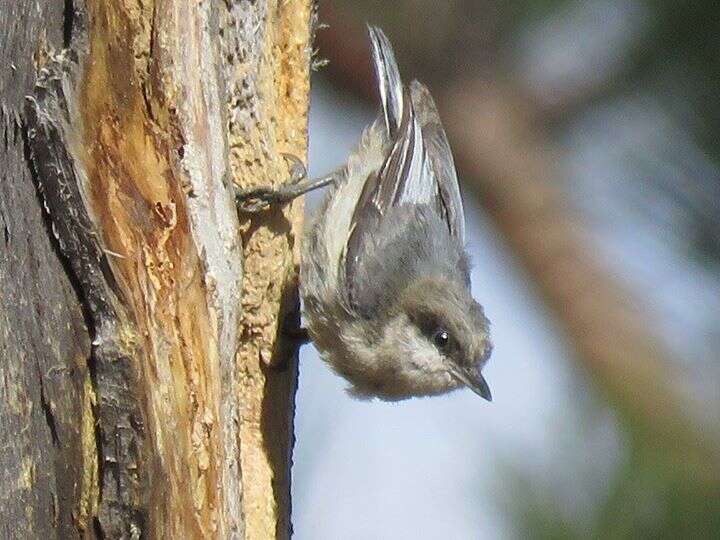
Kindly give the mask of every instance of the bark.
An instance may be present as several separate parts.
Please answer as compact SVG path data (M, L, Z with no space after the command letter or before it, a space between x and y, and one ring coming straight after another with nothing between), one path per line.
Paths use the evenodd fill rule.
M279 321L297 311L296 272L301 203L250 221L235 211L232 186L266 185L283 181L289 175L283 152L306 156L311 26L313 15L309 0L279 2L89 1L57 0L38 4L24 1L0 8L0 26L9 29L2 41L0 60L11 68L0 75L1 156L0 217L6 246L0 255L2 377L0 474L9 488L0 513L4 537L81 536L184 538L267 538L289 536L289 472L297 365L294 351L277 340Z

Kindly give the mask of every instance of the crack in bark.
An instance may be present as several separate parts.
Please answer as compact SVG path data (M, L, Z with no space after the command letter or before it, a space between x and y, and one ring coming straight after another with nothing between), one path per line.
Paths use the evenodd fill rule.
M69 48L72 38L75 19L76 14L73 0L64 0L63 21L63 45L65 48Z
M40 402L41 408L44 414L45 420L48 426L53 444L56 448L60 446L60 442L56 424L51 404L47 399L45 393L45 387L44 378L39 366L37 366L38 377L40 392Z

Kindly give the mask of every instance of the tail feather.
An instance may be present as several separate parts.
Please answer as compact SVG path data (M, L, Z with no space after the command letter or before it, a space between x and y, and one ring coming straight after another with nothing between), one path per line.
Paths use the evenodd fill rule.
M403 85L392 47L388 39L380 28L368 26L373 52L374 65L377 77L379 90L383 108L386 127L391 138L396 134L402 120L403 108Z

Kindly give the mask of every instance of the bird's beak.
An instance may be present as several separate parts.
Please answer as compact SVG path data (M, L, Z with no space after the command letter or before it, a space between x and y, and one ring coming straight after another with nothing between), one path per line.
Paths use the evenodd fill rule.
M450 373L459 381L475 393L489 402L492 402L492 395L488 384L479 369L464 369L456 366L452 366Z

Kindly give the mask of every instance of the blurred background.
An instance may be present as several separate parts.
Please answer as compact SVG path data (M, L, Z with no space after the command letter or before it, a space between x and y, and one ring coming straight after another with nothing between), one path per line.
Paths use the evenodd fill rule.
M444 397L393 403L353 401L344 391L345 383L322 364L312 346L302 349L293 475L293 520L296 539L720 538L720 37L720 8L715 0L681 3L658 0L534 0L519 3L484 0L338 0L321 2L316 57L310 123L310 173L318 176L341 165L378 109L364 23L379 24L393 41L405 79L419 78L432 89L453 147L468 218L468 245L474 261L473 291L491 320L495 350L485 373L495 396L491 405L463 390Z

